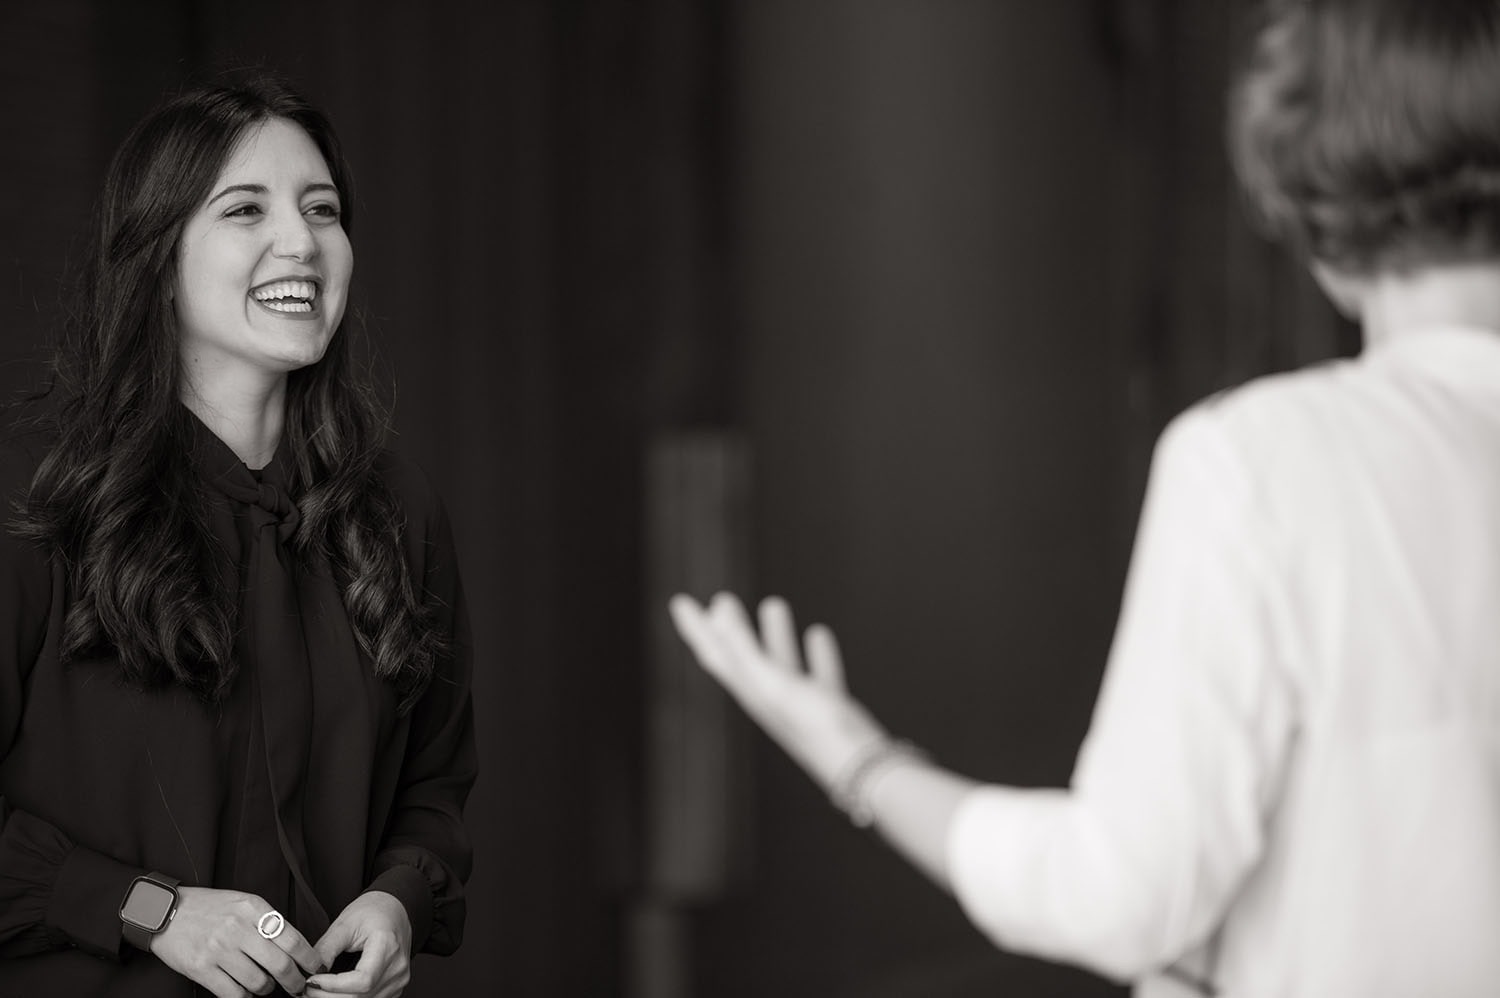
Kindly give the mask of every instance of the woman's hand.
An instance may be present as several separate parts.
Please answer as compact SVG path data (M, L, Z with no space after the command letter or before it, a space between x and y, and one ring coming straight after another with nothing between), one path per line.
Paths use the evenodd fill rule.
M368 891L353 900L336 919L316 945L316 949L330 967L341 953L358 951L361 955L354 969L338 974L322 974L308 981L307 998L340 995L356 995L362 998L395 998L402 994L410 979L411 924L405 908L394 895L381 891Z
M805 668L789 605L778 597L767 598L759 606L760 635L756 634L742 603L730 593L719 593L705 607L683 594L673 598L669 606L675 625L704 668L719 681L757 723L825 789L844 774L847 764L870 744L886 737L879 723L847 692L840 652L831 630L816 624L807 630Z
M306 976L324 970L327 965L297 929L287 922L275 940L262 938L256 924L272 907L259 897L241 892L195 887L179 887L176 911L165 929L151 938L151 952L170 968L208 990L218 998L245 998L248 994L267 995L279 984L289 995L303 994Z
M846 692L841 657L832 633L819 625L808 629L805 640L806 665L804 669L789 607L782 599L769 598L761 603L759 639L738 599L722 592L705 608L686 596L674 597L669 607L677 627L706 670L719 680L753 719L826 789L850 778L851 765L888 736L870 714ZM880 783L879 829L891 844L941 886L948 887L946 852L949 827L957 807L973 785L972 781L907 755L904 765L886 772Z

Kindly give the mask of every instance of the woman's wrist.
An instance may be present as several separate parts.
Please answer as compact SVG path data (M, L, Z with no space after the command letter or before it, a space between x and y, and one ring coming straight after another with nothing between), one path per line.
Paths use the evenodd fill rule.
M831 794L836 784L848 775L851 765L874 746L890 740L888 732L861 705L849 698L843 698L831 716L791 737L776 738L824 791Z
M910 742L881 733L854 754L831 782L828 788L830 799L834 806L846 814L856 827L865 828L874 823L876 816L873 803L873 794L876 783L894 767L911 764L927 764L929 756Z

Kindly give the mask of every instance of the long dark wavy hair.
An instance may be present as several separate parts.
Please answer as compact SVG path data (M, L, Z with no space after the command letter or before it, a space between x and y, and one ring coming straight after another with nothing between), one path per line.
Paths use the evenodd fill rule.
M65 661L113 649L128 682L144 688L178 682L211 703L222 699L234 674L235 601L207 568L214 563L203 501L191 462L192 417L182 402L177 323L170 298L183 226L202 204L242 135L266 120L283 119L299 125L318 146L340 195L343 227L349 228L354 204L348 167L327 118L284 83L268 77L235 84L198 89L171 98L133 128L112 160L100 200L74 313L59 342L47 394L60 401L53 418L57 440L36 471L25 507L11 529L62 557L70 598L61 645ZM357 638L379 675L396 684L404 711L416 700L431 674L442 641L403 555L401 510L377 470L386 421L377 394L352 354L344 321L320 362L288 374L284 431L295 463L291 488L301 519L290 545L302 562L323 561L335 574Z

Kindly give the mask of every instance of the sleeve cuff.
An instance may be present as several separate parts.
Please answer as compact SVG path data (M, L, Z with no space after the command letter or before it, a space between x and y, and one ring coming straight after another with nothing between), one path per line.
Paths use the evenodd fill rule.
M397 863L381 873L368 886L367 891L381 891L391 894L401 902L409 917L412 933L411 951L413 955L421 951L431 931L434 914L432 891L425 876L414 866Z
M123 940L119 909L126 890L135 877L146 872L119 862L85 847L75 846L69 853L57 875L48 905L46 918L49 925L67 935L80 949L102 958L118 961L122 956Z

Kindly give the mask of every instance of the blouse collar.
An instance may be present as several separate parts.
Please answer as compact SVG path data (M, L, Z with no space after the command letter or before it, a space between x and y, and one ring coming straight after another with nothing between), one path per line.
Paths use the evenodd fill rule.
M1411 329L1366 347L1361 357L1368 363L1416 368L1458 379L1500 383L1500 331L1486 327L1451 325Z
M216 491L234 500L261 508L281 521L295 520L296 506L289 493L293 466L287 434L283 433L272 459L262 470L253 470L188 407L183 406L190 428L190 459L202 480Z

